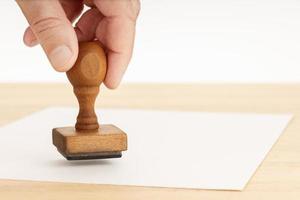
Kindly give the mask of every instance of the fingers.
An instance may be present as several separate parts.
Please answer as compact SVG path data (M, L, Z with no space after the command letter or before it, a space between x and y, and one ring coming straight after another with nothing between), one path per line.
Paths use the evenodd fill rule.
M108 68L106 76L104 83L105 83L107 87L112 89L118 86L126 70L132 55L133 45L135 33L135 26L130 20L129 22L123 19L116 18L110 19L104 18L100 23L98 27L96 32L96 36L103 45L107 48L108 58Z
M113 89L118 86L125 72L131 58L132 53L135 34L135 29L136 21L139 11L140 6L138 0L118 0L114 1L108 0L94 0L94 4L100 11L105 17L100 21L96 31L96 36L99 41L107 48L108 56L108 69L107 74L105 80L105 85L109 88Z
M24 42L32 45L34 42L33 41L34 35L43 48L50 62L56 71L66 71L72 67L76 60L78 53L78 44L76 34L61 5L58 0L44 1L39 1L17 0L17 2L21 8L30 25L32 32L27 29L24 38Z
M75 30L79 41L89 41L94 40L97 27L99 23L103 18L103 16L99 11L98 9L94 8L91 9L84 13L76 24Z
M25 44L26 45L30 47L36 46L39 43L36 37L30 27L27 27L24 33L23 40Z
M72 22L80 15L83 9L83 4L82 0L75 0L77 1L71 0L59 0L66 14L68 19Z
M60 2L66 14L68 19L72 22L79 16L83 9L83 4L81 0L76 1L64 0L60 0ZM36 37L30 27L29 27L25 30L23 39L25 44L26 45L30 47L36 46L38 43L38 41Z

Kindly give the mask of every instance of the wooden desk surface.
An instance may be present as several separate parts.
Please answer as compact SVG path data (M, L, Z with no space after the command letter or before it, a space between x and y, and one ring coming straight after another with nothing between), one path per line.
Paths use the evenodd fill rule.
M53 199L75 200L80 199L88 200L95 199L118 199L127 200L141 199L145 200L162 199L225 199L229 200L242 199L295 199L300 200L300 85L234 85L230 84L220 85L204 84L198 85L170 85L131 84L123 86L114 92L104 89L97 101L97 107L115 107L182 110L213 111L219 111L224 112L228 111L268 113L293 113L295 117L279 140L272 149L243 192L233 191L216 191L137 187L102 185L72 184L24 181L0 180L0 199L28 199L32 200ZM69 85L59 84L0 84L0 126L33 112L49 106L63 106L78 105Z

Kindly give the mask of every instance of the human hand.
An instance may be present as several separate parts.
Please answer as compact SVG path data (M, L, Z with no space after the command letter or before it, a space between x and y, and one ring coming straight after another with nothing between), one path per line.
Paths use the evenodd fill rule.
M40 44L43 48L51 64L55 70L62 72L68 71L74 64L78 55L78 42L85 41L92 41L96 39L102 43L107 54L108 62L108 71L104 82L107 87L112 89L118 86L127 67L131 58L135 34L135 26L137 17L139 13L140 5L139 0L16 0L30 25L26 30L24 34L24 43L31 47ZM72 23L82 12L84 3L92 7L83 14L73 28Z

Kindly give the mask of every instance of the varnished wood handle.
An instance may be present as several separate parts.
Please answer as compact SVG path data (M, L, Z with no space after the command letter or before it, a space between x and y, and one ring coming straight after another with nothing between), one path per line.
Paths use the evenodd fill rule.
M80 109L75 127L77 131L94 130L98 130L99 126L96 114L95 113L94 106L96 98L99 92L99 88L105 77L107 68L105 52L97 42L84 42L79 44L79 53L78 58L74 66L67 72L67 76L69 80L73 86L75 94L78 100Z

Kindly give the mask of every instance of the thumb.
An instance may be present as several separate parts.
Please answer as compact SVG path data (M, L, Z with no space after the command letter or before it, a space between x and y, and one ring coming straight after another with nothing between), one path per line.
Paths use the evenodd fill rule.
M30 25L30 27L38 41L43 48L51 64L55 70L63 72L68 70L72 67L76 60L78 53L78 44L76 34L70 22L67 18L63 9L59 1L58 0L44 1L40 1L16 0Z

